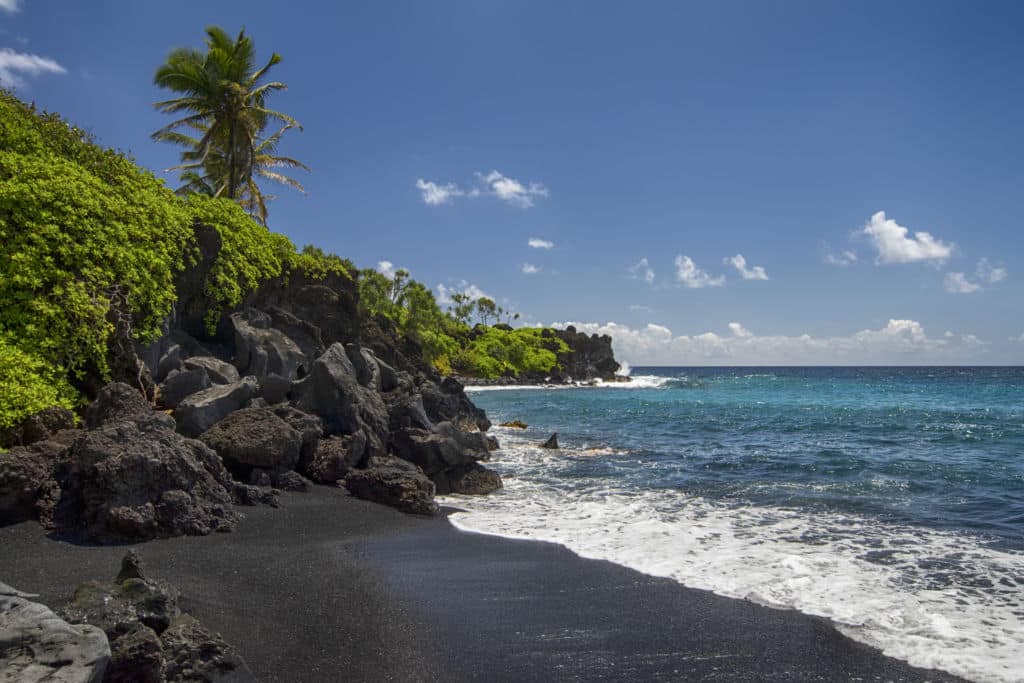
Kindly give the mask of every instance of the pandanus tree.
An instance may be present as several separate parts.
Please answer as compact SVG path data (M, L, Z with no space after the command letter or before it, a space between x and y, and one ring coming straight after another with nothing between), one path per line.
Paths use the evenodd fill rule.
M266 223L266 202L274 197L263 193L257 182L258 178L274 181L304 191L300 183L276 170L282 168L309 169L298 160L275 153L285 131L302 127L292 117L266 107L266 101L270 93L286 89L285 83L267 80L269 70L282 60L276 52L262 68L256 68L254 42L242 30L234 40L220 27L208 27L205 52L189 48L176 48L157 70L153 80L156 85L182 95L154 104L159 111L181 117L154 133L153 139L183 146L180 165L169 170L180 170L183 184L178 190L182 195L195 192L237 201L262 223ZM271 122L281 125L274 133L264 135Z

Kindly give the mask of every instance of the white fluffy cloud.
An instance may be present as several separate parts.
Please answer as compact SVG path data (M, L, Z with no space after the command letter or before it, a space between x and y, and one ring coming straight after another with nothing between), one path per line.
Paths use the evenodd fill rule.
M472 299L477 299L484 297L493 298L474 284L472 284L465 280L461 280L456 284L452 286L447 286L443 284L438 284L436 288L437 294L437 300L439 304L446 305L452 303L451 295L457 293L462 293L467 295Z
M725 283L725 279L722 275L715 277L710 275L706 272L697 267L693 260L689 256L683 255L679 255L675 258L676 274L676 278L679 283L685 287L690 288L719 287Z
M732 265L740 274L744 280L767 280L769 279L763 266L752 266L748 269L746 259L740 253L735 256L723 259L724 263Z
M650 267L648 259L645 257L640 259L637 263L627 269L632 279L643 279L648 285L653 285L655 281L655 271Z
M496 170L486 173L475 172L477 186L465 189L453 182L441 183L426 180L422 178L417 179L415 186L420 190L422 199L426 204L434 206L450 203L453 198L460 197L476 198L483 196L491 196L505 202L524 208L533 207L535 197L548 197L549 191L543 184L536 182L523 183L513 178L508 177Z
M13 13L19 10L19 0L0 0L0 10L9 12Z
M945 243L937 239L927 232L921 231L916 232L911 236L908 228L900 225L893 220L886 218L885 211L879 211L873 215L862 231L871 241L877 252L876 263L883 264L894 264L920 262L929 262L942 263L952 255L955 245L951 243Z
M554 248L555 244L551 241L539 238L529 238L528 242L528 246L532 248L549 250Z
M837 254L830 251L826 251L824 258L825 262L831 265L842 266L848 266L857 262L858 258L857 254L851 250L843 250Z
M26 77L32 77L44 74L66 74L66 69L52 59L31 54L17 52L10 48L0 48L0 85L15 87L22 85Z
M533 197L547 197L549 193L547 189L543 184L535 182L523 183L513 178L508 177L496 170L485 175L478 173L477 175L490 189L494 196L501 200L523 208L528 208L534 206Z
M433 206L449 203L453 197L464 196L465 192L453 183L449 183L441 185L421 178L416 181L416 188L420 190L423 202Z
M521 272L524 274L534 274L540 272L541 267L528 263L524 263L521 268Z
M553 323L557 328L572 325L584 332L611 335L617 359L636 365L694 365L709 364L742 365L936 364L978 361L978 354L988 345L971 334L941 338L930 338L918 321L892 318L885 326L878 329L865 329L846 336L817 337L806 334L759 336L737 322L729 323L729 335L706 332L694 335L676 335L667 327L651 323L638 329L614 322L601 324L573 322Z

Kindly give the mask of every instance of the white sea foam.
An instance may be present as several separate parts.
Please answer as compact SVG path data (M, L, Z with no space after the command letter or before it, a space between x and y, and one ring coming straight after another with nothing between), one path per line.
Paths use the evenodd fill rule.
M651 375L633 376L627 381L604 382L596 379L593 385L583 384L515 385L478 386L466 386L464 391L471 392L501 391L518 390L533 390L542 391L604 388L613 389L639 389L660 388L678 377L674 378Z
M673 490L633 490L606 479L601 485L561 482L551 475L565 458L593 457L593 452L543 451L526 442L522 435L502 430L503 451L498 451L493 466L506 476L506 489L487 497L450 496L443 502L463 510L452 515L451 522L463 530L560 543L584 557L609 560L637 570L724 595L829 618L846 634L916 666L943 670L977 681L1024 681L1024 553L987 548L980 540L940 531L841 515L809 514L790 509L736 506L688 496Z

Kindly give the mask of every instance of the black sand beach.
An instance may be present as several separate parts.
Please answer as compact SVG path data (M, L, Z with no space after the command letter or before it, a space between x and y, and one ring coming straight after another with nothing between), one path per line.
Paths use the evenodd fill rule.
M135 545L151 576L175 583L184 595L183 607L236 646L260 681L429 681L619 680L954 681L956 677L912 667L844 637L825 620L720 597L604 562L581 559L559 546L462 533L442 519L413 518L378 505L349 498L339 490L318 487L308 494L283 494L283 509L251 508L235 533L203 537L184 537ZM0 528L0 580L36 594L50 607L61 607L82 580L112 578L127 547L79 545L49 538L37 524L30 522Z

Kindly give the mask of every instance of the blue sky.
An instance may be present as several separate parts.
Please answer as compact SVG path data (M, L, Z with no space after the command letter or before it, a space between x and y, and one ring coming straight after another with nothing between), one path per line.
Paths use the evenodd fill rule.
M77 2L0 0L0 81L16 82L18 94L63 115L157 171L175 164L177 150L151 142L148 135L166 122L150 105L164 95L151 85L153 71L173 46L199 46L208 23L250 32L262 57L276 50L284 57L275 74L291 87L273 103L305 125L281 149L311 165L305 198L285 189L271 206L270 227L371 266L387 260L437 290L474 287L521 311L528 323L579 322L583 328L613 332L618 354L634 364L911 363L1024 363L1024 236L1024 44L1019 39L1024 3L761 2L643 3L473 1L442 3ZM531 238L553 244L552 248L529 247Z

